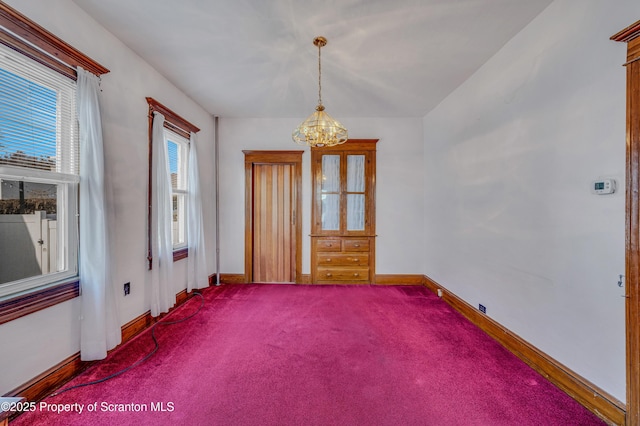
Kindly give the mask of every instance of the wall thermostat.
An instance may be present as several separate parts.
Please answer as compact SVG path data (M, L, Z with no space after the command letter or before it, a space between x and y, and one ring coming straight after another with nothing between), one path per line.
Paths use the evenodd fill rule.
M616 181L613 179L603 179L597 180L592 182L591 191L594 194L602 195L605 194L610 194L615 193L616 187Z

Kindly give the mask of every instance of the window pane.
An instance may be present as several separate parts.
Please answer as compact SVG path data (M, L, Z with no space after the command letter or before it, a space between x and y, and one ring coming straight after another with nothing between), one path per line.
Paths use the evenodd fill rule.
M169 140L167 143L168 145L168 157L169 167L171 178L171 184L173 189L179 188L178 183L178 174L179 170L178 165L178 157L179 147L176 143Z
M45 170L55 170L56 142L56 95L55 91L0 68L0 163Z
M173 209L172 222L172 240L174 249L182 248L187 246L186 229L186 212L187 182L188 178L187 173L187 163L188 157L189 141L180 135L172 131L165 129L165 136L167 141L168 155L168 164L170 173L172 190Z
M351 231L360 230L364 230L365 221L364 202L365 198L364 194L347 194L347 230Z
M173 246L176 247L184 246L186 242L186 228L185 224L186 202L186 194L174 194L173 197L172 235Z
M64 263L58 259L57 213L58 209L58 185L53 184L1 179L0 184L0 284L36 276L57 272L60 264Z
M365 170L364 172L365 159L365 155L347 155L347 192L365 192Z
M322 216L321 221L323 230L339 230L340 228L339 212L340 212L339 206L340 196L339 194L322 194Z
M0 180L0 298L55 281L77 275L77 210L79 151L75 96L76 82L5 46L0 44L0 167L3 173Z
M322 184L321 188L322 192L340 192L340 155L324 155L322 158Z
M0 164L72 174L78 173L78 145L77 124L75 114L75 82L31 60L4 46L0 46Z

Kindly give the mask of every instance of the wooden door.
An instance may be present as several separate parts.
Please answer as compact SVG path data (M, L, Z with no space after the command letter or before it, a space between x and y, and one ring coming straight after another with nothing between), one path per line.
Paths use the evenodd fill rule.
M292 170L294 166L290 164L254 164L253 169L253 282L286 283L295 282L295 248L296 244L294 228L295 224L294 207L295 195L292 190Z
M243 151L245 155L245 282L278 283L293 283L300 282L301 259L301 221L297 219L301 211L302 151Z

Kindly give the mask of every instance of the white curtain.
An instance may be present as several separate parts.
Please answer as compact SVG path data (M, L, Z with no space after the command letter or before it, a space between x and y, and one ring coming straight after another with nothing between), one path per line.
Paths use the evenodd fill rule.
M188 206L187 239L189 248L188 259L188 268L187 291L189 292L195 289L203 288L208 286L208 279L204 238L202 206L201 190L199 174L197 149L195 133L191 132L190 139L188 170Z
M110 249L104 169L104 159L101 118L99 104L99 82L96 76L78 67L77 92L77 109L79 125L80 147L80 227L79 272L81 291L81 360L88 361L106 358L107 351L121 343L121 334L115 289L111 274L112 266Z
M152 248L151 300L150 307L151 313L154 317L166 312L176 304L176 292L172 283L173 256L172 233L172 202L171 181L168 160L168 149L164 129L164 116L158 112L154 112L152 136L152 221L151 225L152 233Z

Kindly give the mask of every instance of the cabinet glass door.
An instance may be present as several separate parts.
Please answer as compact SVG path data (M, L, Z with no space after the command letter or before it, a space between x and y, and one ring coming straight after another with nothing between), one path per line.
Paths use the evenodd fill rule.
M347 231L359 231L365 229L365 155L347 155L347 188L346 192L347 198Z
M340 179L340 155L322 155L322 172L321 195L322 208L321 213L321 222L322 230L330 231L333 230L340 230L340 188L341 184Z

